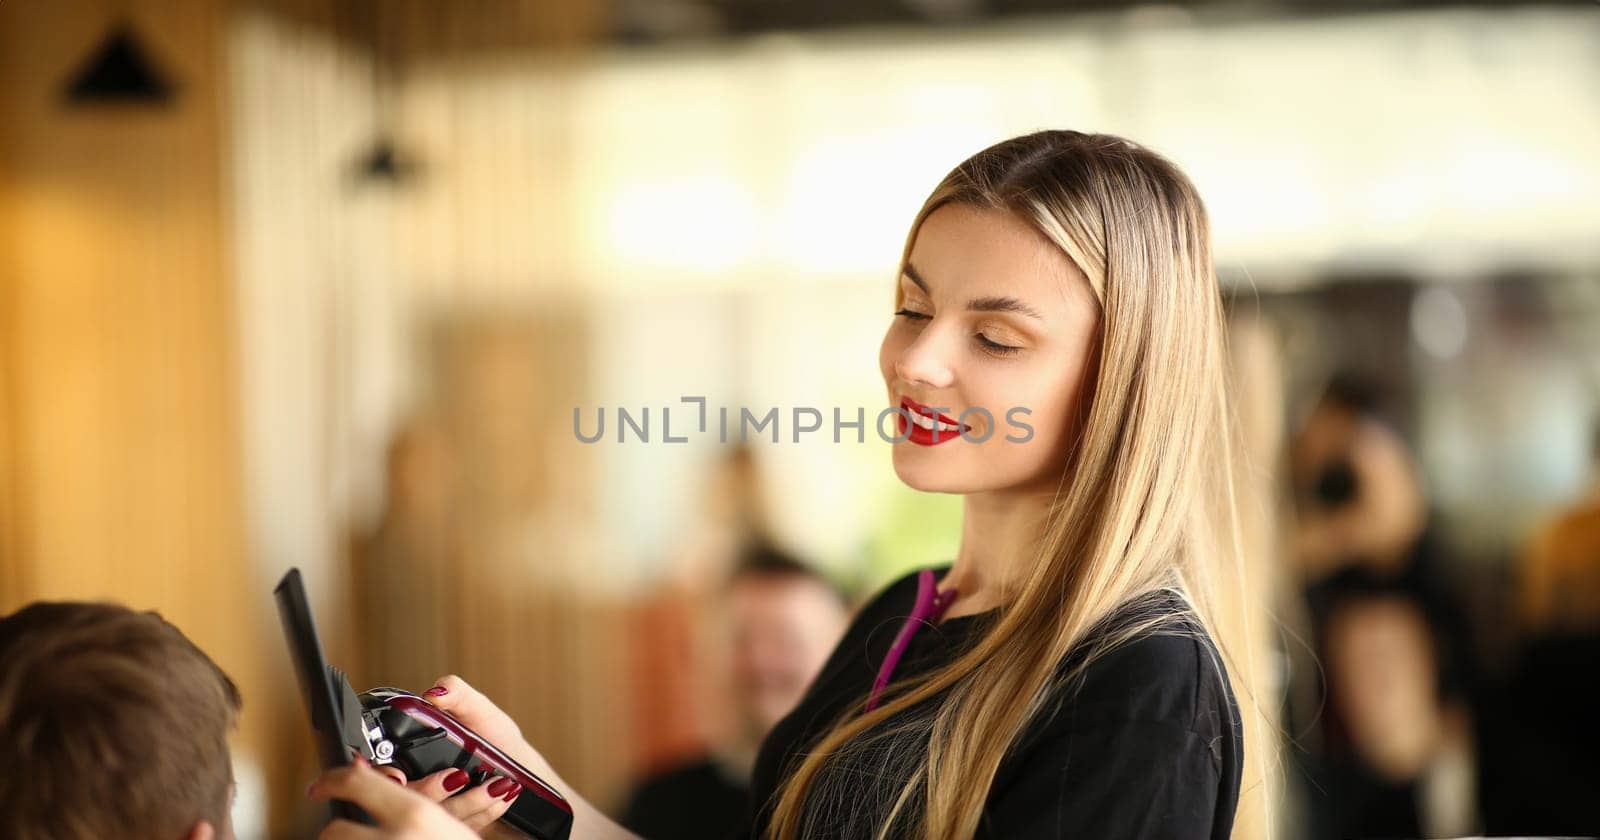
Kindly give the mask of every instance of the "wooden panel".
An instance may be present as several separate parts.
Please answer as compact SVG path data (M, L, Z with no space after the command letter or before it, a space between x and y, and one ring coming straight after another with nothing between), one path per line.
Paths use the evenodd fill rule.
M12 210L15 194L7 155L0 151L0 608L19 601L25 588L22 566L18 557L20 530L18 494L18 466L15 453L16 398L14 368L16 330L14 312L15 285L9 267L13 261L11 234L14 227ZM0 54L0 81L11 79L7 54ZM5 132L0 130L0 145L4 142ZM0 87L0 97L4 97L4 87Z
M36 599L109 599L162 612L228 670L248 699L239 747L250 752L266 742L259 679L264 643L265 594L251 587L242 547L231 294L224 269L226 233L221 172L222 28L227 6L213 0L161 0L134 5L67 1L0 5L0 242L0 348L0 464L5 470L0 506L0 612ZM60 98L64 81L116 23L114 11L130 9L136 31L167 76L179 84L179 98L168 107L115 106L67 107Z

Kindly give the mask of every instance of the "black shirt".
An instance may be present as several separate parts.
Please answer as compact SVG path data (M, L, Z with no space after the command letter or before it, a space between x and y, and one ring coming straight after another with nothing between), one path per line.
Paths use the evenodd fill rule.
M1167 627L1135 637L1099 657L1070 680L1060 683L1062 703L1030 723L998 770L981 819L979 836L1023 840L1031 838L1170 838L1222 840L1230 835L1242 771L1242 744L1238 707L1215 658L1215 647L1176 595L1158 591L1136 601L1099 625L1112 628L1121 617L1159 613L1175 616ZM916 573L898 579L862 609L797 707L775 726L762 745L753 774L749 837L761 837L780 781L803 750L821 736L846 706L862 702L894 637L915 603ZM894 674L895 680L947 663L978 636L988 614L950 618L917 632ZM882 784L899 786L899 779L885 779Z
M626 828L649 840L703 840L708 837L725 836L744 824L748 810L747 780L739 778L709 757L671 769L646 779L631 794L621 822Z

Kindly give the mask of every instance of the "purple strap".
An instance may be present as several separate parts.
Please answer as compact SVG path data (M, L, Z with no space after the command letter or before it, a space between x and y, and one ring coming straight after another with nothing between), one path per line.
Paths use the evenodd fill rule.
M924 570L919 573L917 598L911 613L900 629L881 665L870 692L866 707L868 712L876 708L881 693L888 684L895 669L916 632L924 625L937 622L958 594L954 589L937 593L935 576L933 570Z

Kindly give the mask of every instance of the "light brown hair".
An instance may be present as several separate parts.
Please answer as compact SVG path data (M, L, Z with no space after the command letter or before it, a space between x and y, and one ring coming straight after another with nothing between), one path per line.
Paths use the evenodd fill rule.
M201 819L222 832L229 806L232 774L227 738L242 702L234 683L197 647L160 615L102 603L40 602L0 620L0 835L12 840L97 840L114 837L180 838Z

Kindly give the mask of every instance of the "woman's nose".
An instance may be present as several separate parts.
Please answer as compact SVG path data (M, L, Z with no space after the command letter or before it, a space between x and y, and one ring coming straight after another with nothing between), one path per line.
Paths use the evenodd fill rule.
M947 351L941 349L940 343L931 330L926 330L913 342L907 346L895 364L895 372L904 382L919 383L929 388L948 388L953 382L953 369L944 356Z

